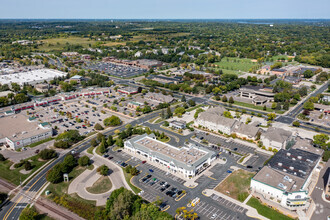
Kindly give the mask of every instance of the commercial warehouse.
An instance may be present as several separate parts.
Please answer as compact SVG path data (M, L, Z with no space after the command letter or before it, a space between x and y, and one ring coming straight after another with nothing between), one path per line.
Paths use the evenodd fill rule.
M138 154L144 157L148 160L159 164L161 167L163 169L170 172L179 174L186 178L191 178L195 176L210 165L212 161L216 158L216 154L213 152L201 147L197 147L194 145L188 146L184 146L180 148L172 146L166 143L156 140L156 138L153 134L149 135L145 134L133 138L129 140L124 143L124 148L130 153L134 155Z
M51 127L46 123L40 123L33 118L29 118L21 114L9 116L0 118L0 140L8 144L11 149L16 150L35 142L45 139L52 136L53 132Z

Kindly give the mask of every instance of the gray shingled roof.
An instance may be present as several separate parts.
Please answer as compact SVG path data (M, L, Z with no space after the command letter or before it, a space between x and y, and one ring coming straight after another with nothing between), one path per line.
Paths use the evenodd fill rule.
M227 118L223 116L212 113L210 113L208 111L200 113L199 118L199 119L213 123L225 126L230 128L234 126L237 121L233 119Z
M286 140L292 136L292 132L279 128L270 127L266 132L262 134L263 137L267 139L281 143L284 143Z
M240 124L236 124L234 132L239 134L243 134L248 136L255 137L260 129L259 127L256 127L252 125L246 124L242 122Z

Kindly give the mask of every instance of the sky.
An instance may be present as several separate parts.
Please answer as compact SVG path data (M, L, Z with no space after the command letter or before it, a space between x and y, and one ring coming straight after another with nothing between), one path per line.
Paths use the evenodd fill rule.
M0 18L5 19L25 18L28 19L123 19L273 19L277 18L300 19L306 18L309 19L330 19L330 0L246 0L0 0Z

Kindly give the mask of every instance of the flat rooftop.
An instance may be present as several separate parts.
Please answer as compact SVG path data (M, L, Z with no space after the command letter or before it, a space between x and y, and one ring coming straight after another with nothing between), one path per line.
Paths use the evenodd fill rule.
M304 179L308 177L313 169L316 165L320 157L320 155L319 155L299 149L294 149L292 148L288 150L281 149L269 162L268 165L269 166L274 169L282 171L288 174L294 175Z
M268 166L264 166L253 178L255 180L271 186L278 189L289 192L298 191L302 188L305 181L303 178L299 178L299 177L288 174L284 172L273 169L272 168Z
M29 83L31 84L41 82L53 79L55 77L64 76L67 74L65 73L57 70L47 69L36 69L38 70L34 70L23 72L17 73L4 75L0 75L0 83L2 84L6 84L17 83L21 85L25 83Z
M0 138L2 138L6 137L13 141L19 140L27 138L41 134L45 132L50 129L44 129L40 127L39 128L39 123L37 120L30 122L28 121L28 117L23 115L24 114L16 114L14 115L9 116L1 118L0 119Z
M177 148L172 146L153 139L149 137L145 137L135 142L136 143L145 147L152 151L161 153L175 160L188 164L192 164L194 163L203 157L207 154L207 152L194 148L186 148L188 147Z

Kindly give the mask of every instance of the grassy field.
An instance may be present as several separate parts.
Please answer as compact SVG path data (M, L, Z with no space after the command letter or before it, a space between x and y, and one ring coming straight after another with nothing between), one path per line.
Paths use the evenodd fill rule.
M32 161L31 164L33 168L31 172L27 174L22 174L20 171L20 170L24 170L24 166L11 170L10 168L12 165L14 163L8 160L1 162L0 163L0 178L2 178L16 185L19 185L21 180L21 182L22 182L43 165L48 161L40 161L39 162L38 157L37 155L30 158L27 158L27 159Z
M90 47L98 41L92 40L91 40L88 38L74 37L70 36L72 37L62 38L53 38L40 41L44 44L40 46L39 45L38 50L46 51L63 50L63 49L67 43L73 45L80 45L86 48Z
M258 199L252 197L246 204L256 209L260 215L262 215L272 220L291 220L293 219L276 211L264 205L262 205Z
M250 182L252 177L253 177L254 173L243 170L238 170L234 172L228 177L219 185L214 189L233 198L242 202L248 197L248 190L250 186Z
M93 194L99 194L107 192L112 188L112 184L108 176L102 176L90 187L85 189L89 192Z
M222 69L224 73L233 73L237 74L240 71L250 72L253 68L257 68L258 66L258 64L254 62L251 61L251 59L241 58L237 58L225 57L219 62L217 62L215 63L216 67Z
M78 166L72 170L69 174L69 177L70 181L68 182L63 182L56 184L52 184L52 183L48 186L46 190L48 190L52 193L48 196L48 198L61 205L67 208L71 211L86 219L92 219L94 218L94 214L98 209L96 206L96 202L94 201L85 200L80 197L76 194L72 194L68 195L67 193L69 184L71 183L74 178L78 176L89 167L82 167Z

